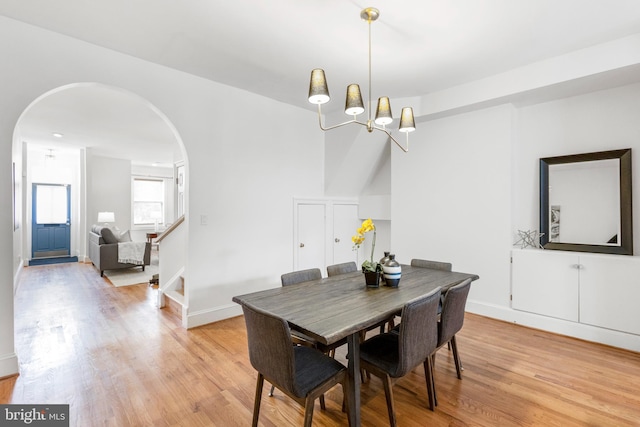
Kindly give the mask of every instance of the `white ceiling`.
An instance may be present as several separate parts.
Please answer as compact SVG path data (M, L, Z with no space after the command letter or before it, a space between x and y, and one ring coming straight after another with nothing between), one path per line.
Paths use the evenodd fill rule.
M273 0L269 1L163 0L112 0L99 2L82 0L1 0L0 14L105 47L304 108L314 109L307 101L308 79L312 68L325 68L333 100L331 106L341 108L347 83L360 83L365 91L367 76L367 25L358 16L364 7L372 6L380 9L380 19L372 24L373 98L383 95L394 97L421 96L456 85L476 80L547 58L640 32L640 0L395 0L391 2L376 0ZM79 114L93 113L92 117L83 117L84 132L100 129L100 135L114 144L122 139L130 147L130 139L143 140L148 129L141 129L139 133L109 135L123 120L122 116L96 114L95 106L110 102L67 92L73 100L57 99L41 107L55 112L56 119L64 124L66 110L77 118ZM29 127L37 128L47 116L35 106ZM142 111L141 123L149 123ZM83 108L87 101L93 107Z

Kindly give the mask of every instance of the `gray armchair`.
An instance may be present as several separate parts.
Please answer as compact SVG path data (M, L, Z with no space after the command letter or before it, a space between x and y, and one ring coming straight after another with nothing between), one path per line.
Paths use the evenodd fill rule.
M139 265L128 263L122 263L118 262L118 240L111 230L106 227L98 226L94 225L89 234L88 254L92 263L100 272L101 278L106 270L111 270L136 267L141 267L143 272L146 265L150 265L151 259L151 243L146 243L143 261L143 265Z

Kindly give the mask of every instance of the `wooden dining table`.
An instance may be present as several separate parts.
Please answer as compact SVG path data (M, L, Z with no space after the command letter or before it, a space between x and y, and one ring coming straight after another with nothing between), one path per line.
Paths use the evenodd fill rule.
M365 285L365 280L361 272L349 273L233 297L233 301L239 304L250 304L284 319L289 323L290 327L312 337L319 342L328 345L338 342L346 337L348 345L348 365L349 385L347 390L349 411L349 425L353 427L361 425L360 406L360 333L400 313L405 303L440 287L443 293L449 288L469 278L476 281L480 276L467 273L446 271L402 265L402 274L399 286L394 288L381 285L377 288L370 288Z

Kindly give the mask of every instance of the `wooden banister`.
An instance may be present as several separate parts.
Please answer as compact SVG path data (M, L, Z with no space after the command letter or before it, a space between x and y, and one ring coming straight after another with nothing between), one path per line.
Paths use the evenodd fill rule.
M160 234L161 235L157 238L156 243L159 243L182 223L183 223L185 219L184 215L182 215L170 226Z

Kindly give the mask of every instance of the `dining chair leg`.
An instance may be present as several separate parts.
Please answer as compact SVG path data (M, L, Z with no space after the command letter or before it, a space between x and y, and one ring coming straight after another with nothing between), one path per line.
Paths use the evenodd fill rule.
M257 427L261 402L261 398L263 387L264 380L264 376L260 373L258 373L256 385L256 390L254 404L253 417L252 426Z
M461 372L464 368L462 366L457 349L457 345L456 340L454 335L450 341L454 358L455 365L456 367L456 371L458 379L462 379Z
M322 394L319 399L320 401L320 405L322 410L326 410L326 407L324 394Z
M424 368L426 385L427 389L429 409L435 412L435 404L436 406L435 397L435 385L433 381L433 372L431 362L431 357L427 357L423 364Z
M311 427L312 425L313 414L314 408L314 403L315 399L311 397L308 396L305 401L305 409L304 426L307 427Z
M348 376L345 376L345 378L342 384L343 397L342 406L342 412L347 413L348 405L348 394L347 390L349 389L349 380Z
M389 418L390 423L390 427L396 427L396 422L394 402L392 388L392 384L391 379L389 375L385 375L382 379L384 386Z

